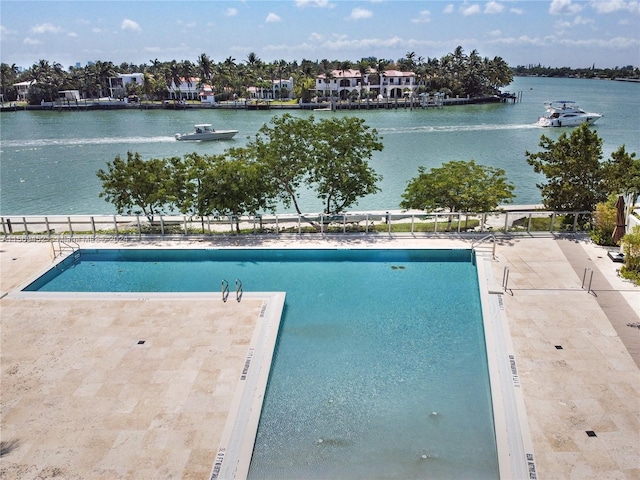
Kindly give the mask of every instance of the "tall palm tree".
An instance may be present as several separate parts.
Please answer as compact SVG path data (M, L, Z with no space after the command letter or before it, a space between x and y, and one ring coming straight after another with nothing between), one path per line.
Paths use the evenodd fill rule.
M378 76L379 94L382 94L385 75L385 72L388 67L390 63L388 60L382 59L378 59L376 62L376 69Z
M362 59L355 65L360 75L361 79L360 83L362 89L362 86L368 87L368 79L367 75L369 74L370 70L369 62L364 59ZM360 97L362 96L362 92L360 92Z
M188 60L183 60L185 61L180 62L179 70L180 74L184 79L187 84L188 89L190 91L193 84L193 79L196 74L196 66L192 62Z
M213 67L213 63L211 59L203 52L198 58L197 63L197 69L201 84L212 84Z
M167 85L170 86L173 84L174 89L174 98L181 99L181 94L180 87L182 83L181 74L181 70L180 65L176 60L172 60L169 64L165 70L165 77Z

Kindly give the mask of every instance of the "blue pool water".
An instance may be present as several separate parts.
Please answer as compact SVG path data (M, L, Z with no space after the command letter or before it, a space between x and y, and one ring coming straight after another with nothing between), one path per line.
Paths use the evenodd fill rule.
M499 475L477 272L467 250L82 250L79 261L51 271L24 289L44 291L219 292L221 279L242 280L245 292L287 291L286 303L250 467L249 479L370 479L377 478L496 479Z

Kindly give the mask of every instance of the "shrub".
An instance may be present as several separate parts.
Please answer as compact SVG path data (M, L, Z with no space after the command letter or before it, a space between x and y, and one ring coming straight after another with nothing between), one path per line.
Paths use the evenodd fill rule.
M640 285L640 227L636 225L631 232L626 234L622 239L622 244L625 262L620 271L621 276L633 281L636 285Z
M599 203L596 205L596 209L593 215L593 228L590 233L590 237L596 244L606 246L615 246L612 236L616 225L616 209L615 204L617 200L617 195L613 195L608 198L606 202Z

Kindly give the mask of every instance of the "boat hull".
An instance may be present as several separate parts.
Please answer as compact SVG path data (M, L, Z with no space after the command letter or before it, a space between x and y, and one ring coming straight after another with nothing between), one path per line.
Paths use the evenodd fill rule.
M568 118L555 118L543 117L538 120L537 125L543 127L575 127L580 125L584 123L593 124L602 116L599 115L588 116L584 116Z
M175 137L177 141L207 141L222 140L226 140L230 139L234 137L238 131L236 130L217 130L213 132L192 133L184 134L176 134Z

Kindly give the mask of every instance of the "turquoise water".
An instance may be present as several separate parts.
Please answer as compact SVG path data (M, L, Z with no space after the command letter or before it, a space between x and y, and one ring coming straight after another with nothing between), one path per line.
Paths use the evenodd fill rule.
M5 215L82 214L114 214L113 206L98 197L102 187L95 174L118 154L125 156L128 150L140 152L143 158L181 156L194 150L204 154L220 153L230 146L240 146L274 115L280 115L282 111L230 111L218 110L156 110L69 112L22 112L0 114L0 213ZM359 115L383 137L384 151L375 153L371 163L374 169L383 176L380 193L364 198L351 210L384 210L397 209L408 180L416 175L419 166L436 167L447 161L473 159L480 163L505 169L509 180L515 184L515 204L540 203L540 195L535 183L540 180L525 160L525 151L539 151L538 143L542 132L556 139L564 129L542 129L532 125L544 111L542 102L561 99L574 100L586 109L605 114L595 127L604 141L605 159L623 143L629 151L640 152L640 97L638 84L610 81L517 77L508 90L522 93L522 102L514 104L459 106L436 110L383 110L336 112L315 112L316 117L331 115ZM193 124L202 122L213 123L216 128L238 128L239 133L233 141L196 143L174 141L173 133L191 131ZM322 212L323 204L312 195L303 192L300 204L304 212ZM310 112L287 110L293 115L308 116ZM283 208L278 213L290 213Z
M33 285L29 290L56 291L210 291L219 294L220 279L241 280L245 291L287 291L284 314L253 454L249 477L276 479L368 479L379 478L498 479L497 454L477 275L469 250L132 250L82 250L80 261L61 272L55 268L46 285Z

